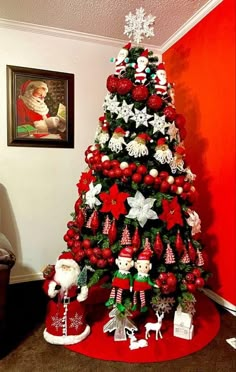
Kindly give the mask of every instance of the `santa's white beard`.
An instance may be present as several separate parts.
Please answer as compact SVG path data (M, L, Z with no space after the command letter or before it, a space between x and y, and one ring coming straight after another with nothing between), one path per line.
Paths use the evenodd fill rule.
M34 93L30 90L31 91L27 91L24 96L21 96L18 98L22 99L26 106L31 110L43 116L45 116L48 114L49 110L49 109L44 101L45 100L38 97L35 97L31 94Z
M57 268L56 271L54 279L60 286L61 284L61 290L64 291L68 290L72 285L77 285L78 277L78 272L76 269L72 268L70 270L66 270L62 268Z

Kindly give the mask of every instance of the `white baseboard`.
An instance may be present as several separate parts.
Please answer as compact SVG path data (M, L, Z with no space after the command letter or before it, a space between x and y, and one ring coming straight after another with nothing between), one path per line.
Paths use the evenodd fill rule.
M204 293L210 298L225 309L225 310L229 311L232 315L236 316L236 305L234 305L213 291L209 289L204 288L202 291Z
M41 280L43 279L43 275L40 271L39 273L30 274L22 275L12 275L10 278L10 284L14 284L19 283L28 282Z

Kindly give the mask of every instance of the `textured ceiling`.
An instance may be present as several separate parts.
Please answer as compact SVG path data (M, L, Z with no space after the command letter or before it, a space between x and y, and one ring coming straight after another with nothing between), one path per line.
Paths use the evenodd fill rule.
M0 0L0 18L10 20L30 23L43 26L52 27L115 39L124 40L128 40L128 38L124 33L125 16L130 12L134 14L137 8L143 7L147 15L151 14L156 17L154 28L156 35L149 40L145 40L146 44L161 46L187 22L189 22L193 16L197 14L201 8L213 2L209 0L44 0L40 1L36 0Z

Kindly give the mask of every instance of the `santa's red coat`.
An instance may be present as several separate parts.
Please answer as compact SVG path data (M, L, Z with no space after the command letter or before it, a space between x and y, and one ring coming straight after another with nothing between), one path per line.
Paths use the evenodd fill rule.
M17 101L17 124L20 125L29 124L33 126L34 126L34 122L37 121L45 119L42 115L35 112L29 109L25 104L22 99L19 98ZM48 115L47 113L46 117L50 117L49 113Z
M85 313L85 307L84 303L77 300L78 291L78 287L74 285L67 291L67 296L59 294L54 298L49 301L47 308L45 323L46 327L44 333L44 337L48 342L56 344L71 344L79 342L83 339L88 335L90 331L90 327L86 324ZM48 295L49 284L51 283L51 280L45 280L43 286L44 292Z

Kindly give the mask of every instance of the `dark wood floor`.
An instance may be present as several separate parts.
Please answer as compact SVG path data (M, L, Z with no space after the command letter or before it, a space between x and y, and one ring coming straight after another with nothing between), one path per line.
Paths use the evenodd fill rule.
M83 355L71 351L62 346L51 345L45 342L42 335L44 327L44 321L47 299L42 290L42 281L28 283L11 285L10 284L8 294L8 301L6 331L0 346L1 354L0 367L0 371L13 372L52 372L89 371L93 372L100 371L111 372L116 371L135 372L139 371L144 372L152 371L211 372L221 372L236 371L236 350L231 347L226 341L227 338L236 337L236 317L218 307L221 318L221 329L213 341L200 351L185 357L171 361L159 363L147 363L143 364L131 363L125 363L105 361L89 358Z

